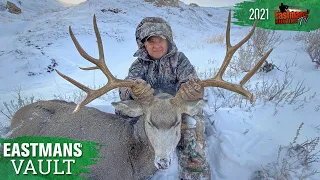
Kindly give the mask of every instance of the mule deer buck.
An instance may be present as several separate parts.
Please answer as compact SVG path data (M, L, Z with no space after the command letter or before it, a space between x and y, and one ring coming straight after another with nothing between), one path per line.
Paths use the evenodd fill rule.
M104 86L96 90L92 90L58 71L56 72L62 77L87 93L86 98L77 105L73 103L55 100L45 101L40 101L26 106L22 108L14 115L11 125L11 133L10 138L21 136L54 136L70 138L80 140L93 141L108 145L100 147L100 156L105 157L99 160L97 164L91 166L91 174L87 175L92 179L142 179L153 174L158 169L162 170L167 169L170 165L171 159L171 155L174 151L180 139L181 123L181 114L186 113L192 115L206 102L203 100L187 102L182 100L179 90L174 98L166 93L154 97L152 102L147 102L150 104L142 104L133 100L116 102L111 103L115 108L132 117L139 117L138 123L133 124L123 118L114 114L102 112L96 109L84 106L87 104L111 90L118 87L130 87L134 86L134 82L121 80L114 77L110 72L105 62L102 41L98 29L95 16L94 14L93 21L99 52L99 60L88 55L82 48L75 37L69 26L69 32L74 43L81 56L97 66L81 69L86 70L100 69L108 79L108 83ZM235 46L231 46L230 41L230 32L231 10L229 14L226 32L226 42L227 50L225 58L221 67L217 75L213 78L201 81L199 84L204 87L212 86L219 87L244 95L253 103L254 101L253 95L242 87L253 75L260 67L272 51L272 49L266 53L252 70L245 75L239 84L234 84L224 81L222 77L234 53L242 45L252 36L257 22L253 26L249 34Z

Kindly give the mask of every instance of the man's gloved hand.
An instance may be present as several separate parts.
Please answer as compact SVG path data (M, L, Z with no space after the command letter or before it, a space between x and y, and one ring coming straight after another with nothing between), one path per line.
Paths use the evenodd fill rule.
M199 84L200 80L201 79L191 79L185 83L182 84L180 88L181 98L184 100L197 100L203 98L204 94L204 88Z
M150 84L146 84L148 83L142 79L138 79L134 81L135 85L131 88L132 90L132 94L131 94L134 100L136 100L140 102L151 102L153 100L154 96L154 90L155 89L151 88Z

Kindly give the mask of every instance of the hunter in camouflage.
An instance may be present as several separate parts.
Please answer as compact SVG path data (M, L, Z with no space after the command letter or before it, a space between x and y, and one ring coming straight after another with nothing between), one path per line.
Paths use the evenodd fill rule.
M194 79L198 79L195 69L183 52L179 52L173 40L172 31L170 26L166 21L161 18L155 17L147 17L140 22L136 29L136 40L138 47L138 49L134 55L137 58L130 67L128 75L124 80L141 81L141 84L145 83L145 86L140 86L145 92L141 94L147 99L149 94L156 95L160 93L167 93L175 96L176 92L181 88L188 87L189 82L195 83ZM180 175L181 179L210 179L210 168L205 159L205 151L204 153L205 143L203 137L196 137L196 128L185 123L184 118L182 118L184 124L182 124L182 137L179 144L178 153L180 168ZM133 89L125 87L119 88L120 99L125 100L136 99L137 95ZM165 50L164 54L158 55L152 54L149 44L154 42L161 44L162 43ZM201 99L203 96L203 88L202 92L198 92L190 90L186 94L187 99L192 98ZM198 121L204 125L204 117ZM116 114L121 114L117 110ZM203 132L200 136L204 136ZM160 46L159 51L162 50Z
M173 40L171 27L163 19L154 17L144 18L138 26L136 30L136 40L138 47L138 49L134 55L137 58L130 67L128 76L124 79L129 80L134 80L139 78L145 80L155 91L154 95L161 93L166 93L170 94L174 96L182 83L184 83L192 78L198 78L195 69L191 64L188 59L183 53L178 51L176 46ZM165 36L169 43L168 51L166 55L157 60L152 59L144 46L144 42L147 37L154 36L158 35ZM130 96L130 88L120 88L120 97L122 100L133 99Z

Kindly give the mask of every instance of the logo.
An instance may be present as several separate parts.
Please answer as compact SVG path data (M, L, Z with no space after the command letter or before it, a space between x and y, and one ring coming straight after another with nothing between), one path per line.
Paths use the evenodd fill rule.
M309 15L310 11L308 8L305 12L298 7L288 5L284 5L282 2L279 7L279 10L275 10L275 24L299 24L300 26L303 24L307 24L307 22L309 18L308 13Z

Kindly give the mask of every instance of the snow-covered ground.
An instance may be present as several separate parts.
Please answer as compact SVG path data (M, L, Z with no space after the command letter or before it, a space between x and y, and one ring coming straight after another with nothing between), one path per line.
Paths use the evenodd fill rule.
M99 87L106 83L106 79L100 71L82 71L77 67L88 67L92 65L80 56L73 44L68 32L69 24L81 45L91 55L97 57L98 53L92 22L93 14L96 14L98 26L103 40L106 62L111 72L119 78L123 78L127 75L127 71L134 59L133 55L137 47L135 40L135 28L142 18L148 16L158 16L164 18L171 24L174 34L174 38L179 50L185 53L191 62L202 72L212 68L218 68L223 60L225 53L225 45L217 43L206 43L213 36L217 36L224 32L228 13L227 8L203 8L189 7L183 3L179 3L182 9L165 7L158 8L141 0L119 0L115 1L91 0L76 6L66 7L54 0L24 0L20 6L23 13L19 15L14 15L0 9L0 22L1 26L0 37L0 110L5 111L3 103L15 99L16 88L20 88L22 97L33 97L53 100L53 94L62 94L71 97L78 89L63 79L55 72L47 73L46 68L54 59L58 64L57 69L67 75L91 87ZM320 85L318 81L320 70L315 68L309 57L303 49L303 44L293 40L295 32L285 31L278 31L283 39L282 43L276 47L268 59L283 69L287 62L297 62L291 66L293 90L298 82L304 80L304 86L312 88L300 97L304 104L300 106L301 102L275 107L275 101L265 103L259 99L254 106L243 103L243 106L230 107L226 105L214 110L214 103L223 101L222 97L215 97L210 88L206 88L206 96L209 101L205 111L210 121L209 128L215 132L207 137L207 152L212 169L212 179L247 180L256 171L277 159L279 145L285 146L292 142L296 134L297 129L302 122L305 122L297 141L301 143L308 139L318 137L320 133L320 95L313 92L320 92ZM256 74L249 83L253 89L256 83L262 83L263 79L270 83L274 79L283 79L284 72L276 70L267 73L260 72ZM231 25L231 43L235 44L249 32L250 28ZM110 98L106 95L105 100L99 99L88 104L108 112L114 112L110 102L118 97ZM153 179L178 179L177 161L168 172L158 172ZM0 132L10 125L10 121L1 112L0 117ZM120 13L106 12L102 13L101 9L120 9ZM320 169L320 165L317 161L311 169ZM315 175L313 179L320 179L320 175ZM36 75L28 76L31 72ZM12 2L19 4L16 0Z

